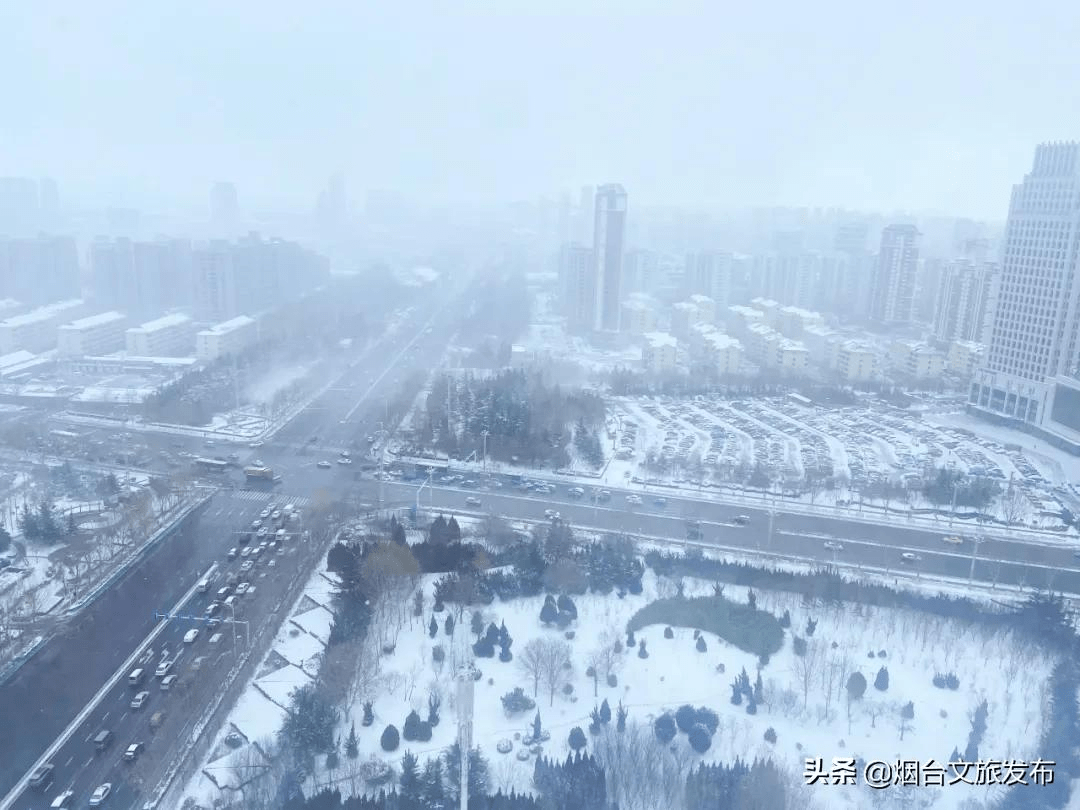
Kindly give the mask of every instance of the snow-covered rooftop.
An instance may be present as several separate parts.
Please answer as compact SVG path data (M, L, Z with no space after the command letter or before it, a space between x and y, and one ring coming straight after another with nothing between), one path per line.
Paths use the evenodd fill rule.
M730 348L742 348L742 344L739 340L721 332L713 331L702 336L710 347L717 350L722 350Z
M128 332L136 332L149 334L163 330L172 327L185 324L190 323L191 319L188 315L181 313L172 313L144 323L136 327L132 327Z
M62 325L59 329L74 331L79 331L93 328L118 321L124 321L127 316L115 311L109 311L86 317L77 319L67 324Z
M673 310L685 312L696 312L696 306L688 301L675 303L672 307Z
M15 327L27 325L50 319L68 310L82 306L83 302L81 299L71 299L44 306L26 313L9 318L0 323L10 327Z
M703 294L698 293L690 296L688 301L698 304L708 304L710 305L715 303L712 298Z
M643 338L652 348L672 347L676 347L678 342L676 338L669 333L661 332L651 332L643 334Z
M733 305L728 308L729 312L735 315L739 315L751 319L759 319L764 317L764 313L760 310L743 305Z
M200 334L225 334L255 323L254 319L245 315L241 315L224 322L215 325L201 332Z
M0 371L6 370L24 363L35 358L34 354L28 351L20 350L1 356L0 357Z

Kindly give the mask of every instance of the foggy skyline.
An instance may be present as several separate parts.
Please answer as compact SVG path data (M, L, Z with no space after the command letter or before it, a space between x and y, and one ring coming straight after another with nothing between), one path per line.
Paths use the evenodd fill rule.
M960 2L945 10L921 1L896 15L855 3L753 8L686 2L652 11L643 3L546 3L543 10L491 13L483 3L410 3L371 10L336 3L272 8L244 0L225 9L197 1L180 12L113 2L45 11L11 4L4 16L9 42L0 58L7 104L0 133L0 175L54 176L68 201L166 208L206 207L213 181L234 181L243 207L310 207L332 173L342 171L354 201L376 187L435 202L513 200L574 190L583 183L620 182L640 205L668 204L707 209L778 205L937 212L995 220L1005 219L1011 186L1021 181L1036 143L1080 138L1080 110L1072 103L1080 78L1080 12L1063 2L1018 4Z

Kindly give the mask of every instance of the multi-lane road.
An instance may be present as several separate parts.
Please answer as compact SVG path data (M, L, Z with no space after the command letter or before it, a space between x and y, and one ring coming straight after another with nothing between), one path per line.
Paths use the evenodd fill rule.
M109 781L114 787L106 806L118 808L140 806L177 754L179 744L236 660L233 629L240 644L248 626L226 622L211 632L202 616L209 595L197 594L196 583L214 565L222 578L241 563L225 559L228 551L269 502L310 504L297 490L311 493L345 483L314 466L335 447L347 447L376 429L385 397L397 396L409 370L429 368L441 358L455 324L444 312L446 300L431 299L418 303L405 327L350 363L338 380L261 447L242 449L245 464L258 456L282 474L286 485L271 492L219 491L201 513L190 518L120 581L0 687L0 726L20 732L0 736L0 792L9 794L4 805L44 809L63 791L72 790L72 805L83 807L96 786ZM238 598L235 617L238 622L268 614L289 585L290 576L313 551L294 539L283 554L260 563L253 571L255 592ZM173 671L180 677L167 692L152 674L138 690L127 685L125 662L148 645L150 668L179 654ZM147 433L141 438L152 450L183 449L202 455L203 440L195 437ZM48 749L54 777L46 789L14 791ZM134 764L121 760L126 746L139 741L146 746ZM104 728L113 733L112 745L96 752L93 737ZM132 697L143 688L151 693L143 708L131 708ZM200 626L200 637L190 645L182 643L185 632ZM120 442L124 428L95 434ZM56 743L68 729L74 732L56 748ZM147 645L146 638L160 627L159 634ZM172 615L167 622L155 614Z

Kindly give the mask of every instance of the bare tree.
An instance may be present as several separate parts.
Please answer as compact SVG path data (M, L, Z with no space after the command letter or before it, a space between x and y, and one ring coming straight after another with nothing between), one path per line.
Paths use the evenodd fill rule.
M528 642L515 658L520 669L533 680L534 688L534 696L536 698L544 667L544 640L540 638L534 638Z
M691 760L674 752L658 741L650 723L629 722L624 732L615 731L610 725L604 727L600 734L591 740L592 750L608 774L609 796L623 810L652 810L659 807L682 807L684 803L684 792L686 776Z
M561 687L568 682L572 673L572 650L568 643L559 639L542 639L544 646L542 661L541 678L549 692L549 705L553 705L555 692Z
M1010 484L1006 490L1000 497L1000 509L1003 518L1008 526L1014 525L1027 515L1028 509L1026 496L1019 487Z
M801 686L804 700L804 711L808 706L808 695L810 686L818 672L821 661L821 650L818 642L813 640L807 640L805 654L801 656L795 655L793 661L793 669L798 682Z

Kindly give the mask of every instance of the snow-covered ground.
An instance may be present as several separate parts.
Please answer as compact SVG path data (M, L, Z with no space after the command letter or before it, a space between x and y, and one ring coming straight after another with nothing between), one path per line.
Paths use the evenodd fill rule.
M1030 684L1044 684L1054 662L1023 638L905 610L809 604L793 594L756 590L756 606L779 617L787 610L792 620L782 648L761 671L764 699L755 717L730 702L732 680L744 667L752 682L758 673L757 657L705 632L706 651L697 651L692 629L675 627L669 640L662 626L645 627L635 635L646 642L647 660L633 650L615 655L616 687L600 680L597 697L585 669L595 650L626 641L626 624L636 611L653 600L674 595L680 583L688 597L712 595L713 585L703 580L659 578L647 570L642 595L574 597L578 613L571 637L538 621L543 597L497 601L479 609L485 623L507 624L515 660L477 659L482 676L475 684L474 738L491 764L491 789L530 791L534 757L517 759L537 709L550 736L543 753L558 759L568 754L567 736L573 727L587 728L591 709L606 698L614 712L620 702L629 712L629 725L644 724L646 732L657 717L686 703L708 707L719 715L720 725L705 755L694 754L681 734L676 739L677 758L684 764L770 756L797 778L809 756L879 759L933 759L945 764L954 748L964 751L970 728L969 715L983 699L990 710L981 751L998 758L1029 758L1042 728L1043 690L1010 688L1020 676ZM336 730L344 738L355 721L362 764L373 756L396 768L406 749L423 760L440 753L455 740L457 713L454 671L469 656L471 608L460 613L452 603L440 615L431 613L433 576L425 576L420 586L425 595L424 616L404 620L392 654L381 657L380 668L346 711ZM234 711L201 772L186 791L208 807L221 785L236 785L259 755L256 743L273 737L282 720L290 691L315 677L329 627L332 577L320 571L280 631L274 645ZM558 689L552 697L542 684L535 697L538 708L508 717L499 698L517 686L533 697L533 682L516 659L532 639L566 640L572 651L571 693ZM426 717L428 697L433 691L442 697L441 719L428 742L404 742L390 755L380 748L380 735L389 723L401 729L411 709ZM870 796L860 790L836 790L814 796L819 807L856 808L867 806ZM965 798L989 799L988 788L953 787L938 792L933 808L959 808ZM866 694L847 711L846 681L857 670L868 679ZM356 765L344 758L334 781L344 793L364 787L348 770ZM793 654L792 634L807 638L806 625L811 618L817 623L805 658ZM936 673L956 673L960 689L937 689L931 682ZM723 596L737 602L748 601L748 589L727 585ZM615 722L597 738L587 734L589 750L605 747ZM362 701L373 700L375 720L371 726L362 726ZM238 751L225 744L224 736L234 730L244 738ZM915 719L903 723L899 710L911 700ZM874 688L881 667L888 670L888 689ZM443 625L451 613L458 622L449 637ZM434 662L434 647L446 650L445 663ZM427 630L433 614L439 626L433 639ZM638 807L633 797L623 797L620 806ZM511 743L512 752L498 753L498 743ZM769 727L776 732L776 743L764 740ZM318 772L315 782L327 782L331 775Z

